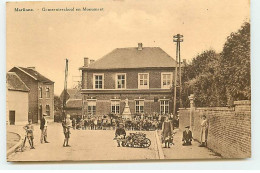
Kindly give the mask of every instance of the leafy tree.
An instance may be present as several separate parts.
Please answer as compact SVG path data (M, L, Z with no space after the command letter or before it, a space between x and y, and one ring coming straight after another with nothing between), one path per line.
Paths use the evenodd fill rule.
M251 97L250 71L250 24L246 22L237 32L233 33L228 37L221 54L220 64L221 68L221 75L226 87L228 100L237 100L250 99Z
M195 105L200 107L205 106L224 106L228 104L230 105L230 101L234 100L251 99L250 71L250 23L244 23L242 27L236 32L231 34L227 39L222 52L218 54L213 50L208 50L203 52L195 57L190 64L187 65L183 73L183 81L182 86L183 90L182 97L184 107L189 107L189 102L188 97L191 93L195 95Z

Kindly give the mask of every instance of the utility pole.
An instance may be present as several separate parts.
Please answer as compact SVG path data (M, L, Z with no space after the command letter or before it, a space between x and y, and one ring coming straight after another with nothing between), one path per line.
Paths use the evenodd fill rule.
M173 108L173 112L175 115L177 111L176 106L176 101L177 85L177 79L178 63L179 65L179 74L180 72L179 77L180 77L179 79L180 95L181 96L181 66L180 49L180 42L183 42L183 35L178 34L173 36L173 42L176 42L176 63L177 63L175 68L174 87L174 99ZM181 97L180 98L180 105L181 103Z
M61 117L65 120L66 117L65 112L66 107L67 95L67 84L68 70L68 59L66 59L65 70L65 77L64 84L63 99L63 117Z

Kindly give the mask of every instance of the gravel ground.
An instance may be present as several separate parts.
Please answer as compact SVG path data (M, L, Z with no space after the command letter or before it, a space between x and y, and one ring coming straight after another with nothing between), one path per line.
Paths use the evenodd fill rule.
M175 134L174 139L174 145L171 146L171 148L163 148L163 152L165 157L165 159L220 159L221 157L217 154L213 152L207 148L203 147L199 147L198 148L199 144L197 141L193 141L191 146L182 146L182 132L177 130L176 131L177 133ZM160 137L161 132L158 132L158 133ZM163 147L164 147L163 143L162 146Z
M19 135L15 133L7 132L7 150L13 147L13 146L19 142L20 138L20 136Z
M139 160L154 159L158 159L158 149L156 143L155 132L153 131L145 132L152 143L149 148L139 148L121 147L117 147L117 144L115 140L113 140L114 136L114 130L71 130L71 134L70 143L71 147L62 147L64 137L61 125L57 123L49 124L48 131L48 141L51 143L41 144L40 141L40 133L39 126L35 126L35 150L29 150L29 145L27 142L27 147L25 152L17 152L12 154L8 157L8 161L81 161L86 160L90 161L95 160ZM133 131L127 131L127 135L128 134Z

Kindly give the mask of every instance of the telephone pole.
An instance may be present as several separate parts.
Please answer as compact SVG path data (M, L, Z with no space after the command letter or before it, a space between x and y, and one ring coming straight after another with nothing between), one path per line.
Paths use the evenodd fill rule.
M67 118L66 117L65 111L66 107L67 95L67 84L68 70L68 59L66 59L65 70L65 77L64 84L63 99L63 119Z
M173 42L176 42L176 64L177 62L175 69L174 86L174 101L173 108L173 112L175 115L177 111L176 106L176 101L177 85L177 79L178 63L179 65L179 86L177 87L180 87L180 97L179 95L180 103L180 107L181 105L181 65L180 48L180 42L183 42L183 35L178 34L173 36Z

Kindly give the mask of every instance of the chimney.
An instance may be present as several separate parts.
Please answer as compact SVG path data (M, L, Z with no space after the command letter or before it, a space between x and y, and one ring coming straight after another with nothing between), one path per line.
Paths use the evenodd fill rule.
M34 67L26 67L29 69L36 70L36 68Z
M92 59L90 60L90 64L94 63L96 61Z
M85 57L84 58L84 67L88 67L89 63L89 58Z
M142 43L138 43L138 49L140 52L143 48Z

